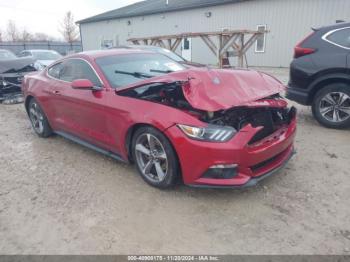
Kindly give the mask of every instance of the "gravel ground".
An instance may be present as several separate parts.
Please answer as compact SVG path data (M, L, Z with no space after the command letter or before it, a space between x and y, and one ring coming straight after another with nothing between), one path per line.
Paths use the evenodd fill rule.
M299 127L296 143L297 154L282 171L262 183L258 187L246 190L229 190L195 189L184 186L168 191L161 191L146 185L136 172L134 167L122 164L59 137L40 139L33 132L22 105L0 105L0 253L9 254L179 254L350 254L350 211L349 206L350 190L350 134L349 130L330 130L319 126L313 118L309 108L299 106ZM267 70L286 82L287 70Z

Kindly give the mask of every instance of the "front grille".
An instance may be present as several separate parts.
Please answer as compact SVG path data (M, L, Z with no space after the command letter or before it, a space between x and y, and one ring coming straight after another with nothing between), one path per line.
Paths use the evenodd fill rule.
M268 136L273 133L276 129L275 125L273 120L271 111L265 111L257 114L252 119L250 123L253 127L257 127L261 126L263 127L260 131L256 133L252 139L250 140L249 144L252 144Z
M257 127L262 126L263 128L258 132L254 136L250 141L249 144L252 144L263 139L264 138L270 135L280 128L282 125L289 124L296 114L296 109L293 107L289 109L282 108L284 109L272 109L265 111L263 111L255 115L251 118L250 122L253 127Z

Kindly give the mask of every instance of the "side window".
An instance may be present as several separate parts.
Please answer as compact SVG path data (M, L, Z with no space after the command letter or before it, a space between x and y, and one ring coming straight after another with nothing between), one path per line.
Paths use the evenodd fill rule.
M27 52L26 51L22 51L19 55L19 57L24 57L28 56Z
M52 77L58 79L60 78L60 74L63 67L62 63L59 63L54 65L48 69L48 74Z
M350 28L346 28L334 32L327 36L326 39L332 43L346 48L350 48Z
M60 80L71 82L77 79L88 79L96 86L100 86L102 85L93 69L91 67L88 63L82 60L76 59L71 59L64 62L63 61L63 66L61 72L60 70L59 79L62 79Z
M265 47L266 33L259 35L256 41L255 48L255 52L257 53L261 53L265 52ZM258 25L257 27L257 31L261 32L265 32L267 28L267 26L265 25Z

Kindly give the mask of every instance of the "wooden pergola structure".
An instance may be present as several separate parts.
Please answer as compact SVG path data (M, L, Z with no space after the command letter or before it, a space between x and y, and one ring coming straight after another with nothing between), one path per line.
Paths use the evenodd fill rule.
M175 52L183 40L187 38L200 38L217 58L219 67L222 68L227 64L228 53L233 57L238 57L238 67L244 67L244 58L245 54L254 43L260 35L267 33L268 31L237 30L230 31L223 30L225 31L194 33L185 33L173 35L169 35L148 37L134 38L128 39L128 41L136 45L151 45L163 47Z

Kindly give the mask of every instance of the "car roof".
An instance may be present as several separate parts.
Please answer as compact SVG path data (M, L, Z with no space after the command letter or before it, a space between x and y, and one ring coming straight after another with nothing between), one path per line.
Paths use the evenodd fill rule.
M121 48L125 47L126 48L138 49L151 50L162 50L166 49L158 46L148 45L124 45L126 46L121 46Z
M116 55L130 54L149 53L154 53L152 52L145 51L143 50L134 49L120 48L116 48L118 49L99 50L95 50L82 52L70 55L66 58L80 58L78 57L85 58L96 59L98 58Z
M316 28L313 30L320 31L318 30L327 31L340 28L346 27L350 27L350 22L340 22L342 23L338 23L334 24L321 27L317 28Z
M26 51L33 52L56 52L54 53L58 52L54 50L40 49L29 49L31 50L26 49L28 50L23 50L22 52Z

